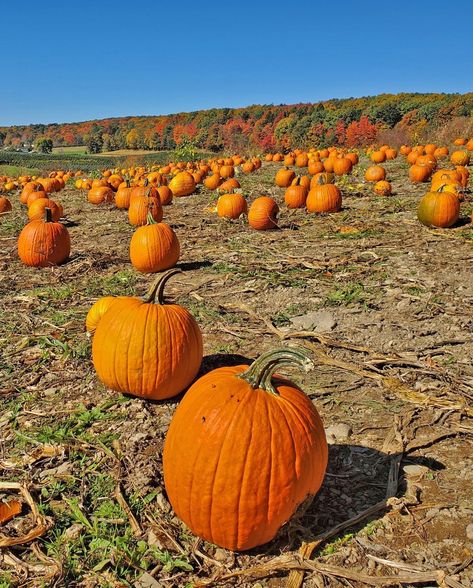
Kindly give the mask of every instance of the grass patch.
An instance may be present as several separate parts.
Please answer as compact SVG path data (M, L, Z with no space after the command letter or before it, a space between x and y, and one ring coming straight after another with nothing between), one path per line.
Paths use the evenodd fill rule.
M351 282L341 286L337 287L327 294L326 299L326 303L330 306L347 305L356 303L361 304L365 302L365 289L363 284L356 282Z

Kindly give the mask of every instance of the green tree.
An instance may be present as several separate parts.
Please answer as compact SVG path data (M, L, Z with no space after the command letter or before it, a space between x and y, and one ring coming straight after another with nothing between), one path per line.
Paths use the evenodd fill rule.
M87 138L86 143L89 153L95 154L101 152L103 148L104 141L101 129L98 125L94 125L91 130Z
M51 139L45 137L41 137L36 140L35 146L36 150L41 153L51 153L53 148L53 143Z

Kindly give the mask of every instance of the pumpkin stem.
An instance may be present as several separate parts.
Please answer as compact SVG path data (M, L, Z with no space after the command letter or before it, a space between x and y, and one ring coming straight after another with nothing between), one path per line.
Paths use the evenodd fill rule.
M53 222L52 212L50 208L47 207L43 210L45 211L45 215L44 222Z
M143 299L145 303L153 303L163 305L164 301L163 295L164 287L169 278L178 273L182 273L182 270L175 268L173 268L159 276L152 285L148 292Z
M271 351L263 354L252 363L247 370L238 376L246 381L255 389L262 389L273 394L279 395L272 383L272 377L275 371L282 365L296 365L307 371L314 367L314 363L307 354L308 352L304 347L289 347Z
M152 203L148 204L148 211L146 221L147 219L147 225L152 225L157 224L152 214Z

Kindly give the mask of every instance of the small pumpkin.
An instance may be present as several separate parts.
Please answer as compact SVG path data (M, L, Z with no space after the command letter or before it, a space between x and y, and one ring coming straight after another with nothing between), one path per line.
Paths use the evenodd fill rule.
M87 198L90 203L97 205L104 203L109 203L113 202L114 198L114 193L112 189L107 186L103 186L99 185L91 188L88 192Z
M113 304L100 320L94 335L92 350L93 363L99 378L108 388L147 399L160 400L172 397L183 391L193 380L197 374L201 364L203 353L202 335L199 327L192 315L182 306L175 304L165 304L163 298L164 287L169 278L180 271L172 269L158 277L144 300L134 297L122 297Z
M124 187L123 185L119 187L114 197L115 199L115 204L118 209L126 210L130 207L131 196L133 188L131 187L130 180L126 180Z
M409 168L409 176L410 180L414 183L420 183L428 181L432 173L432 168L428 165L423 164L423 165L416 163Z
M282 187L288 187L294 179L296 174L293 170L290 170L286 167L279 169L275 176L275 182L277 186Z
M2 215L11 211L12 210L12 206L10 201L8 198L0 196L0 215Z
M22 262L26 265L36 267L44 267L58 265L67 260L70 254L70 237L67 229L64 225L53 221L50 208L46 208L44 220L34 220L28 223L22 230L18 239L18 254Z
M308 188L300 184L300 178L296 178L292 183L286 190L284 198L287 207L291 209L304 208L306 201L308 192Z
M179 259L180 251L180 243L175 233L171 227L165 223L160 222L156 222L151 213L148 213L147 224L138 228L134 233L131 239L129 251L132 265L139 271L143 273L153 273L163 271L171 268L175 266Z
M276 202L273 198L266 196L261 196L254 200L249 209L248 218L249 225L256 230L268 230L277 228L277 219L279 211L279 208Z
M336 175L341 176L350 173L353 165L351 159L344 157L334 158L333 166L333 170Z
M204 186L208 189L210 190L214 190L218 188L222 181L222 179L219 173L215 173L205 178L204 182Z
M375 184L374 189L375 193L379 195L386 196L390 195L392 191L391 183L385 180L381 180Z
M452 153L450 159L451 163L456 166L465 166L469 165L470 160L470 156L468 152L467 151L463 151L457 150Z
M172 203L173 195L172 191L170 189L167 185L163 185L159 187L158 186L157 190L160 202L161 202L162 206L166 206L171 204Z
M368 167L365 173L365 180L369 182L377 182L383 180L385 180L386 176L386 170L382 166L378 165Z
M304 350L286 348L262 354L250 367L243 365L218 368L206 374L193 384L179 404L167 432L163 454L163 469L166 492L176 514L197 536L226 549L242 551L264 544L274 538L281 526L289 520L303 503L309 502L322 486L327 464L328 450L323 424L313 404L299 387L290 381L273 374L284 364L294 364L306 370L313 366Z
M423 225L441 228L447 228L455 224L459 218L460 208L460 202L457 196L453 193L440 188L438 191L427 193L422 199L419 204L417 214L419 220Z
M238 219L242 214L246 214L248 209L246 200L242 194L236 193L228 193L220 196L217 202L217 216L232 219Z

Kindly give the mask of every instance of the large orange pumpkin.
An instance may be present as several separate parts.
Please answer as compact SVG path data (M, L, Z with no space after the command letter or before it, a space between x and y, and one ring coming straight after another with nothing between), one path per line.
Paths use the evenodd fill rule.
M283 364L295 364L307 369L312 363L302 351L289 348L265 353L249 367L245 365L218 368L203 376L190 388L177 408L167 433L163 454L163 468L166 491L174 511L196 535L212 543L231 550L247 550L270 541L303 503L310 500L319 490L326 471L328 452L323 424L314 406L301 389L290 381L272 374Z
M147 219L147 224L138 228L133 235L130 242L130 259L133 266L139 271L145 273L153 273L166 270L175 266L179 259L180 251L180 246L179 241L175 233L171 227L165 223L155 221L150 212Z
M160 199L158 197L144 196L136 196L131 199L128 211L128 218L131 225L140 226L147 224L148 215L151 214L152 218L157 222L161 221L163 217L163 211Z
M40 198L32 202L28 209L28 216L30 220L40 220L45 218L45 209L48 208L51 210L51 216L53 221L56 222L63 216L63 208L61 204L54 201L48 198Z
M36 267L44 267L58 265L67 260L70 254L70 238L67 228L63 225L57 222L53 222L50 208L45 208L45 220L34 220L28 223L22 230L18 239L18 253L21 260L25 265Z
M267 230L277 228L277 217L279 212L279 208L276 202L273 198L266 196L261 196L254 200L249 209L248 218L249 225L256 230Z
M86 317L86 331L90 334L94 333L101 319L105 313L115 301L119 299L118 297L111 296L103 297L96 301L90 309Z
M159 400L172 397L180 393L193 381L199 370L203 354L202 335L199 327L192 315L184 308L175 304L164 304L163 297L164 285L171 276L180 271L173 269L161 275L155 282L144 300L133 297L123 297L116 301L101 318L94 335L92 351L93 363L99 378L108 388L147 399Z

